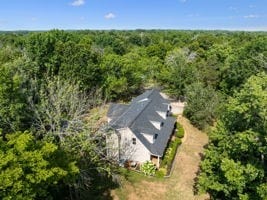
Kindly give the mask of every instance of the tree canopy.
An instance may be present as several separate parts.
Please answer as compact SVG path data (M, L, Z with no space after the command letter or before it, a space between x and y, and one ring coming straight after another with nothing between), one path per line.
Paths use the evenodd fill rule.
M267 76L264 72L249 78L240 91L236 92L229 100L225 107L224 113L215 130L211 133L209 146L206 150L204 160L201 165L201 172L199 178L199 188L210 193L214 199L220 198L225 199L264 199L267 197L264 188L266 188L266 175L267 137L266 114L267 108Z
M51 197L48 192L49 188L54 186L65 180L72 179L79 171L74 160L57 146L52 143L44 141L36 141L33 135L28 132L21 133L21 132L6 135L7 141L0 140L0 181L0 197L5 200L12 199L29 199L47 198Z
M267 36L265 32L196 31L161 30L109 31L72 31L53 30L36 32L0 32L0 124L1 136L0 143L1 155L0 198L33 199L43 198L66 199L85 199L91 191L102 190L117 166L106 157L103 131L91 111L105 102L125 102L149 88L158 87L173 98L179 100L186 100L187 104L185 114L194 125L205 130L210 126L215 126L210 135L210 142L204 156L199 177L199 189L210 193L211 197L223 199L266 199L266 115ZM104 180L101 184L98 180Z

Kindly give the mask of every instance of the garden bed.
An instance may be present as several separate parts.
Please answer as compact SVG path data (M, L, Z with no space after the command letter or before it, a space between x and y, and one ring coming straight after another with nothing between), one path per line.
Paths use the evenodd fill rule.
M155 176L160 177L169 176L171 172L173 164L176 154L178 148L181 144L182 143L181 138L183 138L184 134L184 130L182 126L179 124L177 124L177 127L173 136L166 150L160 165L160 167L157 171Z

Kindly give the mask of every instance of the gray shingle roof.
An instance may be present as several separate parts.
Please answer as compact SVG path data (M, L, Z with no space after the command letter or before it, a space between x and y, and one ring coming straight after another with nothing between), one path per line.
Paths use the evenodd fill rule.
M108 117L113 119L116 118L120 117L126 110L127 109L129 108L129 105L123 104L116 104L112 103L111 105L110 103L109 109L107 115Z
M110 108L108 116L112 119L109 124L112 128L117 129L127 127L131 129L136 136L153 155L163 156L164 151L166 147L170 137L172 133L175 122L175 118L169 116L164 119L163 117L159 115L157 111L166 113L168 108L169 101L165 99L160 95L159 90L153 89L154 90L149 90L139 96L135 98L131 101L130 105L121 107L121 105L117 103L117 107L113 104ZM149 134L153 135L158 134L158 136L152 144L144 137L143 133ZM159 131L150 121L160 122L159 123L163 122L164 124ZM114 112L116 114L110 114ZM114 110L119 109L116 111Z
M129 127L134 121L142 112L147 105L149 105L150 100L146 101L145 101L137 103L133 103L129 105L128 109L127 109L118 117L111 120L109 124L112 127L117 129L120 128Z

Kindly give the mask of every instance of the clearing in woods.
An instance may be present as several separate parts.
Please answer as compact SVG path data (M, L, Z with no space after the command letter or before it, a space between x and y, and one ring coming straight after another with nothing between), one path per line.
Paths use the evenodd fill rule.
M155 178L145 178L143 179L139 177L138 180L132 181L124 181L119 189L111 191L111 195L113 199L117 200L121 200L125 199L130 200L194 200L204 200L209 199L209 195L194 195L194 186L195 182L196 174L199 168L199 164L201 159L201 154L203 151L204 146L208 143L208 136L191 125L189 121L185 118L179 115L178 122L184 127L185 133L182 144L178 149L175 161L174 166L173 172L170 178L166 178L163 180L159 180Z

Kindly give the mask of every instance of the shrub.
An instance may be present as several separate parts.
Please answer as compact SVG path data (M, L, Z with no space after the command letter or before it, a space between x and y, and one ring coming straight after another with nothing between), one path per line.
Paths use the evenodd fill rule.
M170 144L166 151L163 159L161 163L162 167L163 166L167 165L169 159L170 159L173 149L171 146L171 144Z
M145 175L150 176L154 176L156 171L156 166L150 161L146 161L145 163L141 165L141 170Z
M179 124L177 124L177 129L175 135L175 136L179 138L183 138L184 136L184 131L183 127Z
M163 178L166 174L167 171L166 168L159 168L161 169L157 170L155 176L158 178Z
M167 166L168 172L170 169L175 156L176 152L177 149L180 144L182 143L180 138L176 138L176 139L170 142L169 146L166 151L162 161L161 163L161 167L163 167Z
M171 116L175 118L178 118L178 114L175 114L171 113Z

